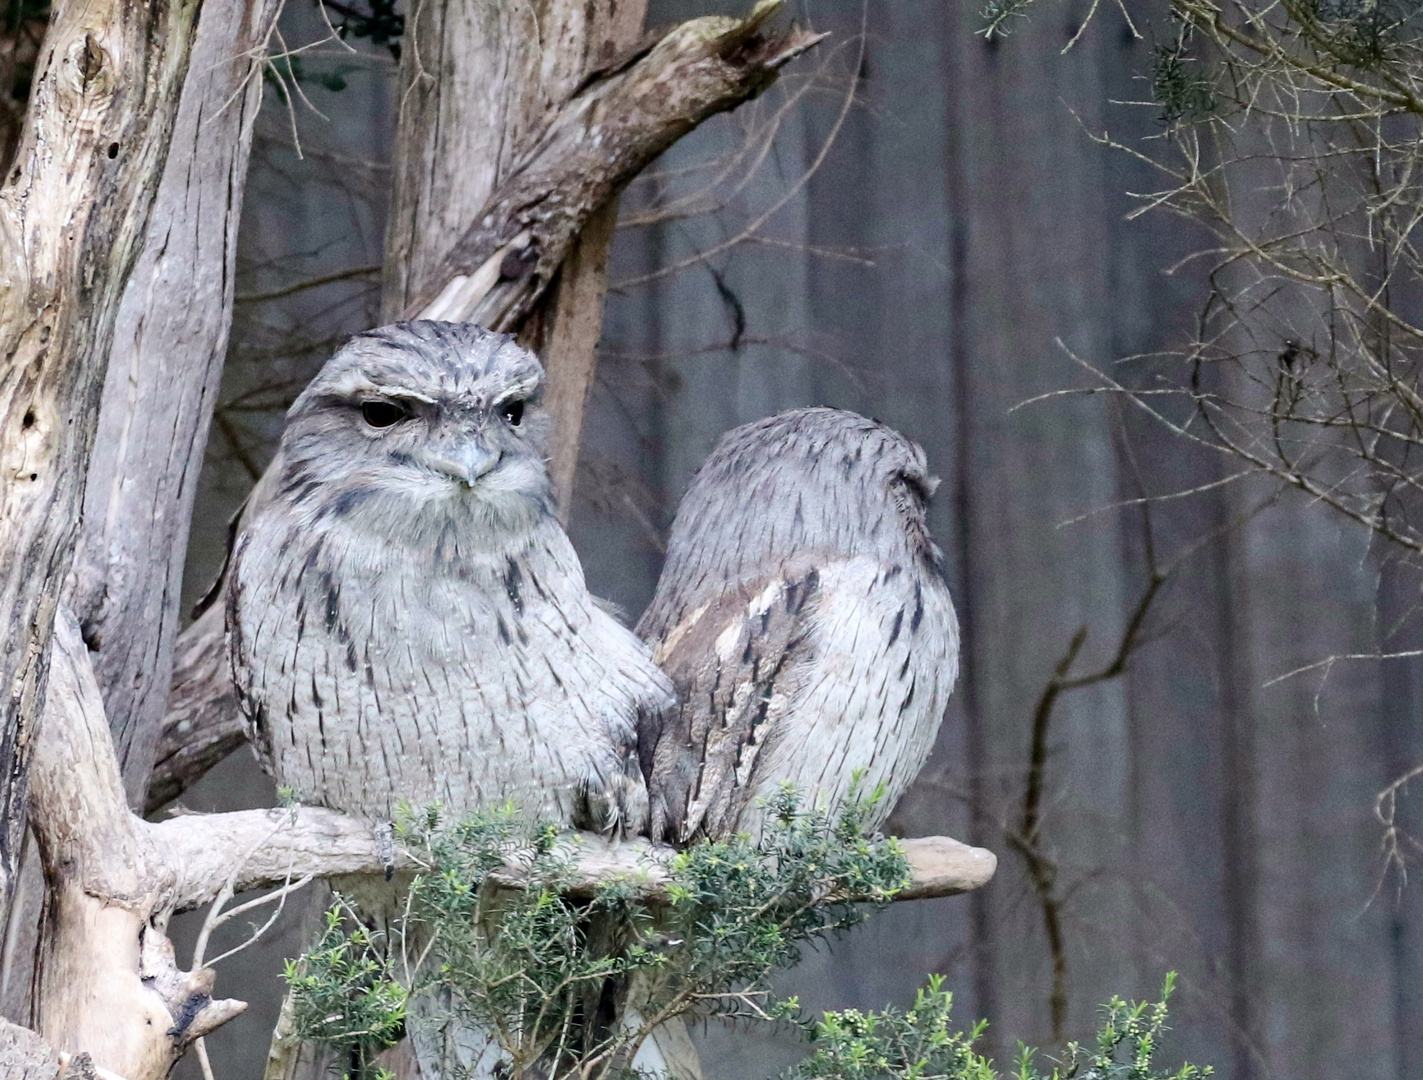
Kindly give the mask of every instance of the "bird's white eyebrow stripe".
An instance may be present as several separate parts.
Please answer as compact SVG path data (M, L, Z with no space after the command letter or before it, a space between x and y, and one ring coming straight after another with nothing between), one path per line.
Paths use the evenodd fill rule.
M539 381L537 377L525 380L508 389L490 403L493 407L515 398L526 397L537 389Z
M355 393L373 393L395 398L414 400L431 405L437 404L436 399L401 386L373 384L365 384L367 385L355 388Z

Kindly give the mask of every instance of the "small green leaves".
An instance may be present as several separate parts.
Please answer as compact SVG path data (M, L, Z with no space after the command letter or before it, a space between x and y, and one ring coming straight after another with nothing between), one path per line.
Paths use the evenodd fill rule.
M869 804L854 800L840 814L805 809L789 787L769 801L765 834L758 843L745 835L694 845L673 858L662 901L654 904L632 880L609 880L589 899L575 899L569 849L548 824L530 825L511 805L451 825L438 807L398 812L397 834L419 867L389 941L365 927L344 900L329 912L322 936L301 961L288 966L299 1034L337 1049L366 1078L373 1055L411 1029L434 1036L475 1027L493 1035L511 1080L556 1074L636 1080L629 1065L654 1025L684 1015L723 1015L754 1022L793 1024L809 1035L813 1052L785 1080L1000 1080L991 1062L973 1051L984 1024L959 1033L950 1029L951 997L935 975L907 1011L835 1012L809 1021L795 997L779 999L769 990L769 975L796 962L804 945L855 925L910 882L909 867L897 840L862 835ZM1113 998L1093 1053L1070 1043L1064 1059L1045 1077L1030 1050L1020 1053L1014 1080L1117 1078L1121 1080L1190 1080L1207 1074L1188 1066L1173 1073L1153 1072L1152 1060L1165 1029L1169 977L1160 1004L1128 1004ZM615 989L636 993L636 1013L606 1014ZM496 887L489 874L510 864L518 867L524 888ZM441 1080L463 1075L452 1056Z
M1200 70L1198 62L1187 51L1185 33L1170 44L1156 44L1152 57L1152 83L1155 100L1161 105L1161 121L1168 125L1203 119L1215 112L1217 105L1209 78Z
M943 990L942 976L932 976L909 1010L827 1012L811 1029L812 1055L785 1075L785 1080L1001 1080L993 1062L972 1050L987 1025L981 1021L967 1032L950 1031L951 995ZM1127 1003L1114 997L1104 1009L1104 1023L1096 1038L1095 1053L1071 1042L1048 1074L1038 1070L1036 1051L1020 1045L1011 1079L1020 1080L1198 1080L1213 1072L1187 1064L1173 1071L1156 1069L1154 1058L1166 1029L1167 1005L1176 976L1168 974L1159 1003Z
M949 1031L952 996L942 989L942 976L931 976L928 986L918 992L914 1005L904 1013L893 1009L865 1013L855 1010L826 1013L810 1032L813 1054L786 1075L787 1080L949 1080L998 1080L991 1063L971 1049L984 1027L981 1023L966 1033Z
M556 827L532 825L511 805L450 824L439 806L397 812L397 836L422 870L413 880L391 942L380 941L353 920L347 904L332 910L323 938L288 975L297 997L302 1035L367 1057L397 1033L401 1021L438 1030L471 1024L494 1034L515 1078L533 1074L553 1057L570 1069L596 1061L630 1060L650 1029L584 1021L611 981L640 977L642 1016L668 1018L692 1012L798 1022L798 1003L775 1001L764 982L775 969L795 963L804 944L859 923L874 906L886 903L910 880L908 864L897 841L862 836L868 806L855 799L840 814L806 810L789 787L771 799L765 836L758 844L745 835L692 847L673 858L663 901L654 905L632 879L607 880L590 900L575 899L568 890L573 869ZM512 863L521 871L524 889L495 888L488 875ZM401 1012L408 999L420 996L420 1008Z
M339 902L326 912L324 928L317 942L297 961L288 961L282 976L292 990L295 1029L302 1038L315 1040L336 1050L343 1061L355 1060L363 1064L382 1049L395 1043L402 1036L407 993L393 978L388 953L379 937L361 925L348 905Z

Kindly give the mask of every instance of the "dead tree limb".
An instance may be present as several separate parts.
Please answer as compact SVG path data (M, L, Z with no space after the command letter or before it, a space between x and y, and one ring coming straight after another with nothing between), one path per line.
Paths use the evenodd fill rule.
M815 44L822 35L765 29L784 0L761 0L746 19L700 18L635 44L646 1L613 5L549 4L533 30L522 8L471 10L430 0L417 11L401 72L404 89L383 304L386 319L422 317L474 322L514 333L545 360L553 431L549 465L557 506L566 519L573 485L584 404L595 366L608 254L620 191L647 164L708 117L735 107L773 83L781 66Z
M134 3L123 0L90 0L55 4L15 161L0 186L0 507L0 785L0 905L7 909L24 830L24 793L29 754L44 701L52 623L72 557L112 336L124 282L140 247L171 133L199 6L198 0Z
M596 74L553 115L550 122L433 274L434 285L414 295L404 316L472 321L496 330L515 328L547 288L588 219L658 155L710 116L732 109L771 85L783 65L816 44L824 35L794 30L774 34L764 29L784 0L761 0L748 18L705 17L682 24L610 69Z
M100 695L77 624L64 608L55 620L50 694L33 762L30 789L31 818L45 868L49 904L36 989L36 1025L42 1038L61 1051L88 1053L97 1065L130 1080L161 1080L192 1041L244 1010L244 1003L212 999L213 971L183 972L176 967L172 945L163 933L180 893L181 874L155 829L129 811Z
M380 875L386 866L377 837L365 824L332 810L304 807L241 811L209 815L183 815L149 826L154 841L178 870L172 898L176 910L190 910L212 901L231 875L235 891L268 887L305 876ZM562 843L577 860L567 888L573 896L591 896L598 886L616 878L637 883L642 896L653 901L663 898L674 849L642 839L611 844L592 834L569 834ZM959 895L988 883L997 868L994 854L944 836L901 840L913 877L911 885L895 896L898 901ZM512 862L505 870L493 872L495 882L519 889L527 883L518 865ZM396 848L395 868L412 869L417 865Z

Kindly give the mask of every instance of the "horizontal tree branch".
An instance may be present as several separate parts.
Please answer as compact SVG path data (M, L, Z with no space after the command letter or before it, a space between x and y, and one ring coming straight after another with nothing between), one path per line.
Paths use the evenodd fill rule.
M178 911L209 903L230 879L236 891L272 886L310 875L320 877L383 873L386 865L378 837L366 824L334 811L309 806L205 815L182 815L157 824L147 823L153 840L178 872L172 901ZM593 834L570 834L562 841L576 868L569 889L574 896L586 896L606 882L625 878L639 884L643 896L655 900L663 895L675 849L642 839L611 843ZM994 854L944 836L900 840L911 868L912 884L896 896L897 901L958 895L986 884L997 869ZM518 889L527 883L516 861L493 874L495 881ZM417 865L397 846L391 866L410 870Z

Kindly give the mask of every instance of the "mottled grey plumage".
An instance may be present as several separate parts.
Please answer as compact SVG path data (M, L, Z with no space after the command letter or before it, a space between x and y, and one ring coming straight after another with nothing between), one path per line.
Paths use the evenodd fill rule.
M925 516L932 486L922 449L885 426L848 412L816 408L795 410L738 428L724 436L694 479L678 511L657 593L637 629L673 681L681 705L667 716L644 724L639 746L652 798L652 835L680 842L760 829L758 801L789 780L812 802L839 806L859 769L865 794L882 785L885 793L871 826L878 826L921 769L932 747L958 670L958 624Z
M670 687L636 637L593 603L575 552L553 515L542 448L547 422L537 402L544 374L536 359L507 338L469 325L414 321L357 335L332 358L289 410L275 491L237 540L228 590L229 645L235 682L260 755L273 775L303 800L379 821L389 819L398 798L464 813L512 800L531 815L606 831L641 830L648 805L635 751L637 720L670 705Z

